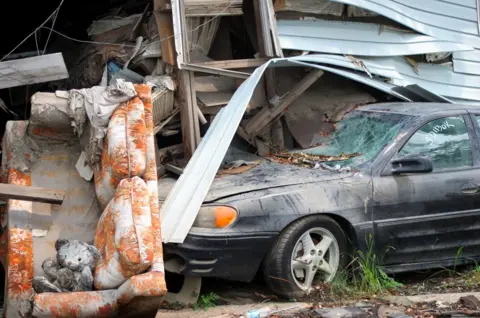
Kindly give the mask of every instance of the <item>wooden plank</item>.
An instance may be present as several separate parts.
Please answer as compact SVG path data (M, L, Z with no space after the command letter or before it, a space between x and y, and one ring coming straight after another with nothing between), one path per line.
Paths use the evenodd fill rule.
M175 65L175 55L174 34L172 16L170 13L163 12L158 10L164 6L169 5L169 1L165 0L154 0L155 19L156 19L159 34L161 41L161 46L162 60L166 63L171 65Z
M198 17L221 16L230 16L241 15L243 14L242 7L243 0L237 0L207 1L203 0L199 1L193 0L188 0L184 2L185 10L185 17ZM159 6L159 10L164 12L171 11L171 6L168 4L160 7Z
M229 102L232 97L234 93L233 91L231 92L197 92L197 97L200 102L206 107L218 106L225 105Z
M261 131L264 127L270 123L275 119L282 115L286 108L299 96L306 90L319 78L325 73L321 70L315 69L308 74L285 96L278 104L271 108L264 108L247 123L245 127L245 131L249 136L253 137Z
M200 141L200 133L197 109L196 94L194 87L194 76L193 72L183 70L179 70L178 73L179 84L178 89L178 96L180 103L181 122L182 130L185 159L188 161L197 147Z
M173 165L173 164L168 163L164 165L164 166L166 170L179 176L183 173L183 169L179 167Z
M196 63L195 64L200 66L227 69L253 68L258 67L269 61L269 58L261 58L257 59L243 59L233 60L215 61Z
M214 115L218 114L220 110L225 106L223 105L219 106L213 106L209 107L201 106L200 107L201 112L205 115ZM210 120L211 122L213 121L211 120Z
M195 89L197 92L209 92L230 91L235 91L237 88L236 84L236 80L233 78L221 76L213 76L207 75L209 76L195 76Z
M266 51L268 46L267 41L271 41L271 37L266 37L263 32L263 28L264 22L262 18L262 13L260 0L254 0L254 10L257 32L257 36L260 52L261 57L269 56ZM273 69L267 69L264 76L265 86L265 90L267 98L269 101L276 96L276 91L274 71Z
M56 53L54 54L48 54L37 56L14 60L9 60L0 62L0 89L15 87L58 80L68 78L68 72L63 57L62 53Z
M282 48L281 47L280 42L277 25L277 20L275 14L273 5L271 1L272 0L267 0L266 3L267 10L269 22L269 27L271 31L271 33L273 44L273 48L276 56L279 57L284 57Z
M205 67L200 65L190 63L186 63L182 65L182 70L188 70L196 72L200 72L217 75L232 77L237 78L241 78L245 79L249 77L250 77L250 73L236 71L218 68L209 67Z
M17 185L0 183L0 198L3 200L7 200L11 199L18 200L38 202L54 204L61 205L65 197L65 191L47 188Z

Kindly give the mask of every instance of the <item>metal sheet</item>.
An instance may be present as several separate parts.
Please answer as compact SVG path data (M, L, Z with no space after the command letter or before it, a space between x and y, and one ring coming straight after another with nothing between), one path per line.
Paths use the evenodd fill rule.
M398 86L393 88L393 90L405 96L408 96L412 101L417 102L426 102L449 103L454 103L454 102L443 96L435 94L417 85L408 85L406 86Z
M336 54L347 54L367 56L394 56L472 50L472 45L438 39L430 36L409 32L401 31L385 27L378 24L336 21L314 20L277 20L281 49L289 49Z
M436 94L457 98L469 100L480 100L480 77L472 75L453 72L453 66L445 65L434 65L421 63L417 64L416 69L411 65L402 57L391 57L379 58L367 57L360 59L356 59L356 63L346 57L335 55L308 55L292 58L298 61L332 64L338 66L345 67L360 71L368 70L369 73L387 78L391 84L402 86L416 84Z
M199 209L221 164L255 89L265 70L271 61L256 69L256 70L238 89L226 107L219 112L185 169L166 199L161 209L162 229L162 238L164 243L182 243L189 231L195 219Z
M453 57L453 67L455 72L460 73L471 74L476 75L480 75L480 50L472 50L474 51L454 52Z
M416 31L439 39L464 43L472 46L476 48L480 48L479 23L479 17L477 5L475 0L450 1L438 0L424 0L420 1L416 0L331 0L331 1L355 6L372 11L389 18L411 28Z

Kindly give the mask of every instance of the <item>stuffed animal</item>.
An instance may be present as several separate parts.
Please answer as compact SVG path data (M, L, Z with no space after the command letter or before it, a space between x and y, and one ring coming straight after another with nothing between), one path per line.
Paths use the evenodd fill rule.
M56 260L52 258L48 258L42 263L42 267L47 277L40 276L33 279L33 288L37 293L52 292L65 292L88 291L92 290L93 286L93 277L92 273L100 256L99 251L93 246L81 241L64 239L58 239L55 243L55 248L57 252Z

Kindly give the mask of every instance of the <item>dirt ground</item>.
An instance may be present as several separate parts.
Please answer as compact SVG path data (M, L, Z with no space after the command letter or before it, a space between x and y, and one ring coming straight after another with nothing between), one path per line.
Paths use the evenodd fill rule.
M165 312L162 316L170 314L174 317L188 317L192 314L199 317L239 317L248 310L268 307L285 308L299 307L295 310L288 310L270 315L275 318L290 318L321 317L314 311L318 309L349 306L353 308L362 308L364 315L358 318L386 316L385 310L393 311L399 318L403 315L414 317L448 317L461 315L474 316L480 316L480 311L473 310L460 303L446 305L441 302L427 302L400 304L394 303L389 296L407 296L467 292L480 292L480 275L472 266L438 270L420 272L406 273L394 276L395 280L404 286L386 291L377 295L372 294L340 295L331 290L326 286L320 286L305 299L280 299L271 292L259 278L250 283L232 282L214 279L205 279L202 284L201 295L213 295L217 296L212 301L213 306L208 308L176 308L182 310ZM349 314L352 318L357 316Z

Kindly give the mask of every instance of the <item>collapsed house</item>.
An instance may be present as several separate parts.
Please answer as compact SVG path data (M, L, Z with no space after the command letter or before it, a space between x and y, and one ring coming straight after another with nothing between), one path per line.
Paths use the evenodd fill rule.
M66 190L66 198L60 207L10 199L3 212L2 261L5 271L5 315L10 317L34 314L38 316L67 316L73 312L78 316L110 315L122 310L130 314L140 306L156 308L166 292L161 244L183 242L219 169L228 169L223 160L234 137L242 140L251 151L264 156L278 154L287 149L306 149L315 145L318 137L332 132L346 113L361 105L385 101L462 103L480 105L480 9L477 1L397 1L329 0L156 0L134 8L135 13L122 13L122 7L92 22L86 31L90 42L76 50L62 51L61 46L47 55L35 51L5 57L2 61L0 88L13 92L15 87L26 87L39 83L50 83L22 104L21 98L4 99L0 107L15 119L6 125L2 147L2 183L32 186L47 186ZM131 270L107 290L97 290L73 294L36 294L31 307L32 278L43 273L42 262L55 254L55 241L61 237L92 242L102 214L122 184L128 188L127 178L146 187L151 202L157 202L156 180L167 174L180 176L160 208L154 204L144 208L152 223L151 231L157 238L147 249L154 257ZM121 137L107 138L108 134L119 130L144 135L145 145ZM118 157L108 153L116 143L133 145L140 152L131 154L128 149ZM128 121L137 115L144 119L139 128L123 127L119 116ZM17 110L28 107L29 111L22 117ZM147 93L139 93L147 86L152 89ZM135 165L143 161L143 169ZM62 306L51 305L59 300Z

